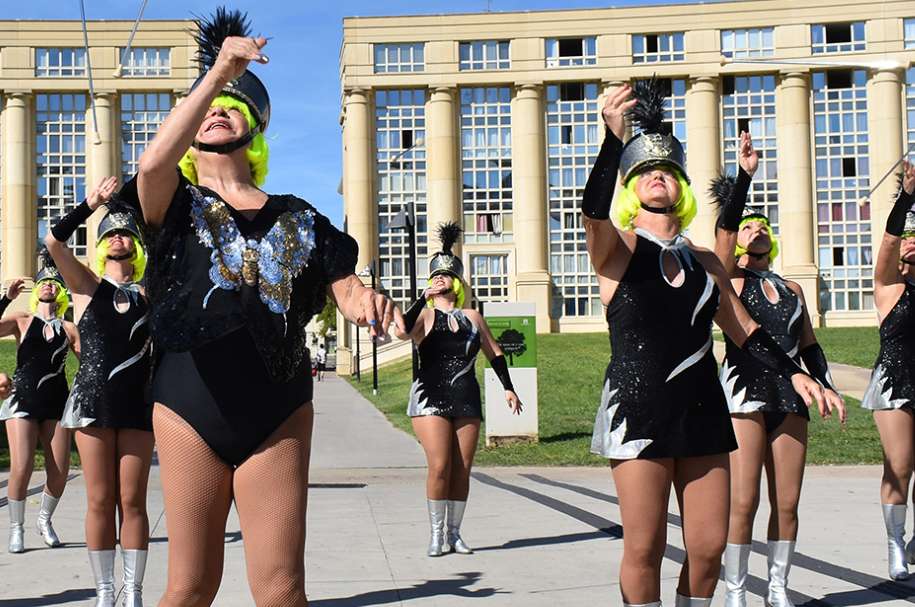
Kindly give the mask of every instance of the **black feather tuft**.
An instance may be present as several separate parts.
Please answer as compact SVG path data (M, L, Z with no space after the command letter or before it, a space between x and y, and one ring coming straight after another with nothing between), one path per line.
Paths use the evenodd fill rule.
M229 10L224 7L218 7L214 13L208 17L195 16L197 31L193 34L198 47L196 60L206 69L211 67L215 62L221 47L227 37L250 37L250 23L246 14L238 10Z
M709 185L708 194L711 198L717 206L719 216L731 202L734 190L736 186L736 177L725 174L721 174L713 179Z
M628 116L633 125L647 133L658 133L666 135L671 134L671 124L665 121L664 115L665 95L663 82L655 77L650 79L636 81L633 86L633 95L637 102L628 112Z
M440 223L437 229L437 234L442 246L442 252L449 254L451 254L454 244L456 243L462 232L462 228L455 222Z
M39 266L39 270L47 268L56 268L56 264L53 258L50 253L46 247L42 245L39 248L37 252L38 262Z

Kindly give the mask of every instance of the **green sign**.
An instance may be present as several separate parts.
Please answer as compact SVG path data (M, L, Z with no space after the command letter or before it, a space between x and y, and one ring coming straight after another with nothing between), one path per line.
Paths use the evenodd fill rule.
M537 367L536 328L536 320L534 316L501 316L499 317L489 317L485 319L494 337L501 347L510 367L533 368ZM485 365L489 366L488 360Z

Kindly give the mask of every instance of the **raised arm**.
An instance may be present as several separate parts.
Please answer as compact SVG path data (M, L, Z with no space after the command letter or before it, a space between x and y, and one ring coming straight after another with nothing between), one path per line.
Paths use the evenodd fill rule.
M736 181L728 201L720 201L723 203L716 230L715 253L729 277L734 277L738 271L736 259L734 255L741 218L745 207L753 175L758 167L758 155L753 146L749 133L741 131L738 154L739 166Z
M350 274L334 281L330 284L329 293L346 319L360 326L369 326L371 335L377 338L382 338L386 336L388 327L394 316L394 306L392 301L384 295L377 293L363 284L355 274Z
M118 183L116 177L108 177L100 181L87 196L86 200L59 219L46 236L44 242L66 284L72 293L78 295L93 296L101 278L78 260L66 244L77 228L85 222L99 206L108 201L117 189Z
M882 287L897 285L904 281L899 269L900 246L907 213L915 201L915 167L909 161L905 161L903 169L903 182L887 220L885 232L879 249L875 267L875 281L876 289L875 296L880 300Z
M149 226L156 227L161 225L178 184L177 166L179 161L191 146L212 102L221 92L226 84L244 73L250 61L268 62L260 52L267 42L265 38L227 37L221 48L216 61L200 83L182 102L171 111L140 158L137 185L139 198L145 221Z
M16 299L21 292L24 286L25 280L24 278L17 278L12 280L7 288L6 292L0 299L0 316L2 316L14 299Z
M598 271L614 253L620 241L619 233L609 218L623 144L622 139L625 133L625 114L638 100L630 98L632 91L630 85L622 85L608 95L602 113L606 128L605 138L600 151L590 174L583 193L582 210L588 249L593 267Z

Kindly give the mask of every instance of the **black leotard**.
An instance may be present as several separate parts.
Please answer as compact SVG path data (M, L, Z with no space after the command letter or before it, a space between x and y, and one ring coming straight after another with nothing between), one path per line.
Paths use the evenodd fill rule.
M149 249L147 288L150 300L152 333L160 359L153 382L153 400L175 411L186 420L218 456L231 465L239 465L298 407L312 400L312 383L305 328L312 316L323 308L329 283L354 272L358 249L354 240L336 229L308 203L292 195L270 195L263 207L251 218L229 206L212 190L192 185L182 176L160 229L146 230ZM243 251L255 252L255 286L245 284ZM134 179L121 192L123 198L138 205Z
M47 321L37 316L33 316L21 340L17 350L17 364L13 379L13 392L0 408L0 419L19 418L26 418L38 421L59 420L62 416L69 391L65 370L68 350L70 343L61 319ZM53 334L50 340L46 339L44 332L47 326Z
M149 306L138 285L134 283L119 285L105 277L101 281L79 321L81 364L74 380L62 422L65 427L78 428L88 426L106 428L151 430L151 409L147 391L150 374Z
M612 355L606 371L602 400L596 416L591 451L611 459L686 457L724 453L737 447L726 402L717 378L717 365L712 352L711 324L718 307L719 292L713 278L695 257L681 236L667 243L642 230L637 230L637 242L628 266L607 309ZM663 255L673 255L682 266L684 281L678 286L673 286L662 272Z
M482 418L480 388L475 373L475 361L480 348L480 335L477 327L459 310L445 312L436 308L432 329L418 347L420 359L419 377L412 384L407 412L410 417L434 415L451 418L467 417Z
M793 413L809 419L807 406L795 391L789 379L762 364L725 336L726 354L721 366L720 380L727 398L731 413L747 413L759 411L765 413ZM803 319L803 303L796 293L788 287L783 278L773 272L758 272L743 268L744 282L740 299L750 315L792 359L799 361L798 353ZM777 301L771 302L764 291L764 283L768 283L772 292L777 295Z
M861 402L862 407L873 410L896 409L904 407L915 408L915 285L906 281L905 289L897 302L880 325L880 349L869 384Z

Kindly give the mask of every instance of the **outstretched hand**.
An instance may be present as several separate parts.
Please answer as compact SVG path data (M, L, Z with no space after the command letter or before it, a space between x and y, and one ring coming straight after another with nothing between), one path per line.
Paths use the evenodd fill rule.
M750 176L754 175L758 167L759 159L758 153L753 146L752 140L750 134L743 130L740 135L738 154L738 161L741 167Z
M214 65L211 70L221 77L226 83L239 77L245 72L250 61L255 61L262 64L268 63L269 58L260 51L267 43L267 39L262 37L252 38L235 36L226 38L221 47Z
M632 87L628 84L623 84L608 94L602 112L602 116L606 125L615 136L622 141L625 134L626 124L626 113L637 103L637 99L632 98Z
M116 177L110 176L99 181L87 196L86 201L90 209L95 210L100 206L108 202L114 194L118 185L118 181Z
M834 411L838 411L838 416L840 423L844 425L847 419L847 412L845 402L841 395L830 389L824 389L824 398L825 410L821 406L820 413L822 418L831 417Z
M14 278L10 283L6 291L6 296L11 300L15 300L22 291L24 287L25 282L25 278Z
M513 414L520 415L523 409L523 405L518 396L513 390L506 390L505 393L507 403Z
M827 409L823 389L821 385L813 379L804 373L798 372L791 376L791 382L795 391L802 399L806 406L810 407L815 401L821 416L825 417Z

